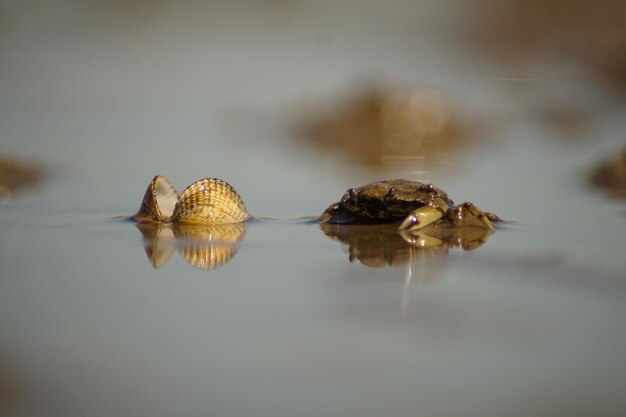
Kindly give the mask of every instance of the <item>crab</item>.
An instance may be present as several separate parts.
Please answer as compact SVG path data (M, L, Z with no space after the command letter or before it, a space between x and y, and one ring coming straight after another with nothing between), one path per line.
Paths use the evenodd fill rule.
M502 221L495 214L484 212L469 201L455 206L445 191L430 184L400 179L374 182L357 188L350 188L343 196L340 201L329 206L319 219L323 223L359 224L399 223L399 230L414 231L423 229L429 226L442 225L453 227L477 227L490 230L494 229L493 223Z

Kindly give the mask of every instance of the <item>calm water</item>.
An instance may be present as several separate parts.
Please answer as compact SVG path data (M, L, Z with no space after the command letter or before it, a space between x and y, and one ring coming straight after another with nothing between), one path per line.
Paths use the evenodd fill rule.
M7 25L0 40L0 145L13 153L45 163L51 175L38 188L25 190L0 208L0 410L11 416L258 416L625 415L626 287L626 206L586 187L586 170L601 158L624 147L624 107L578 73L539 66L521 80L457 47L444 35L446 10L429 4L423 17L407 5L386 9L370 4L362 19L352 20L352 7L321 3L297 5L272 4L251 14L243 5L171 8L166 4L83 8L70 2L63 7L2 6L0 13ZM452 164L427 171L396 166L373 172L347 163L342 157L290 142L288 128L293 103L322 95L339 94L357 78L372 74L418 86L434 86L489 122L480 142L456 155ZM515 222L498 231L475 251L413 252L395 267L372 268L350 255L346 244L327 236L318 225L294 219L320 213L349 187L392 176L433 181L458 201L468 200ZM198 269L184 258L182 243L166 232L158 243L171 257L156 269L147 256L141 232L132 224L113 217L135 213L148 182L156 174L166 175L179 190L199 178L216 175L235 185L253 214L279 219L248 223L228 262L213 270ZM544 103L568 103L574 99L589 104L594 121L581 132L563 132L543 122L532 109Z

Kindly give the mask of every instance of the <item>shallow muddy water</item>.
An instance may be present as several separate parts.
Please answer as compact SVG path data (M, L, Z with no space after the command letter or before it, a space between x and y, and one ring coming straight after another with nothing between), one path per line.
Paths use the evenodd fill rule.
M445 35L447 7L425 4L426 16L401 2L388 10L369 2L362 19L354 22L351 7L322 2L295 4L272 3L249 14L243 5L169 7L167 3L136 2L135 6L82 7L70 2L59 8L3 7L0 14L8 29L0 33L0 145L14 155L42 163L47 173L38 187L22 190L0 206L0 409L12 416L208 415L213 416L257 416L624 415L626 337L626 204L586 185L590 167L624 147L625 105L578 71L540 62L522 78L461 48ZM336 98L361 76L375 74L412 86L437 88L485 121L478 139L435 167L396 161L375 170L290 139L293 103L321 96ZM510 221L473 250L408 250L401 241L372 236L348 240L299 217L318 215L348 189L384 177L430 181L446 190L457 203L467 200ZM116 218L136 213L148 182L157 174L166 175L179 191L200 177L220 177L235 186L256 220L208 248L205 235L182 236L167 230L146 237L133 223ZM538 106L570 104L574 98L591 112L592 121L582 129L562 131L537 115ZM189 242L200 245L207 258L189 256Z

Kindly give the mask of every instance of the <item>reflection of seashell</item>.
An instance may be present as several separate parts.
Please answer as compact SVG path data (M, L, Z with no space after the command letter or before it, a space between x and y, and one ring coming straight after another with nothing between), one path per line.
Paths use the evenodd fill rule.
M241 198L234 188L224 181L213 178L208 178L196 182L187 187L179 197L174 210L172 221L179 224L221 224L238 223L248 220L250 217Z
M170 184L168 180L161 176L156 175L149 185L144 196L140 209L132 218L141 223L161 223L170 221L173 214L175 205L178 198L178 194L175 188Z
M200 225L156 224L136 224L143 236L144 248L150 262L155 268L160 268L166 263L176 248L181 256L189 263L198 268L208 270L218 268L227 262L236 254L241 240L245 237L246 227L245 223Z
M158 224L136 224L137 227L143 235L144 249L149 260L154 268L159 268L167 262L175 250L175 244L173 231L169 227Z
M178 242L179 249L179 253L187 262L200 269L210 270L218 268L230 260L236 253L238 249L238 243L245 237L246 226L242 223L236 223L232 224L200 225L178 225L173 229Z

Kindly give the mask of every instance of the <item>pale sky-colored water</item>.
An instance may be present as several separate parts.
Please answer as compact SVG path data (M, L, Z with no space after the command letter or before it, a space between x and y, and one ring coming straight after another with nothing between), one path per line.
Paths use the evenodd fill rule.
M623 147L624 109L577 72L537 66L526 80L513 80L508 71L459 47L447 33L454 4L367 3L271 2L262 7L249 4L174 5L167 2L137 2L136 6L66 3L55 6L21 2L0 7L0 146L19 156L41 161L50 168L51 178L0 207L0 374L18 394L16 404L0 404L15 416L204 415L218 416L619 415L626 411L622 388L626 382L624 317L626 206L586 187L585 172L592 164ZM149 181L156 174L166 175L179 190L199 178L216 175L235 185L253 214L287 219L318 214L349 187L384 177L404 177L434 181L458 201L469 200L516 223L496 232L483 246L469 253L451 249L447 257L421 258L395 268L371 268L349 261L347 251L312 224L287 220L250 223L235 255L226 265L210 272L194 268L176 253L158 270L149 265L138 229L111 217L134 213ZM480 146L464 149L455 166L420 174L405 167L373 172L350 164L340 156L290 142L287 128L293 105L311 98L337 97L367 77L379 77L406 85L433 87L490 122ZM594 124L575 141L542 122L531 109L534 103L570 96L593 104Z

